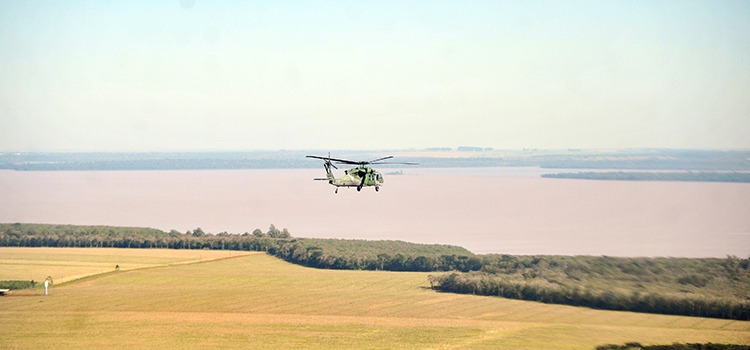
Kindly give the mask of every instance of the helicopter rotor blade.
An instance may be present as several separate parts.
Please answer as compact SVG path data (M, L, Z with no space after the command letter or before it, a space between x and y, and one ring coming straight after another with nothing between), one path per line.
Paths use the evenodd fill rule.
M378 165L419 165L419 163L409 162L379 162Z
M369 164L368 162L362 161L356 161L344 160L340 160L334 159L337 163L342 164L355 165L359 165L361 166Z
M384 157L369 161L370 162L365 162L369 164L370 164L382 161L383 160L390 159L394 157L392 156L386 156L388 157Z
M333 168L338 170L338 167L331 161L335 161L339 162L344 160L341 160L329 157L316 156L312 155L308 155L307 158L312 158L317 159L324 160L325 163L333 167Z
M317 156L309 156L311 155L305 157L310 158L320 159L326 161L334 161L338 163L343 164L357 165L362 164L362 162L358 162L347 160L334 158Z
M418 163L408 162L382 162L382 161L390 159L395 156L388 156L376 159L369 161L354 161L342 159L332 158L330 156L326 157L310 155L306 158L311 158L320 159L325 161L332 165L334 168L339 169L331 162L335 162L339 164L345 164L352 165L365 166L371 164L380 164L403 165L419 165Z

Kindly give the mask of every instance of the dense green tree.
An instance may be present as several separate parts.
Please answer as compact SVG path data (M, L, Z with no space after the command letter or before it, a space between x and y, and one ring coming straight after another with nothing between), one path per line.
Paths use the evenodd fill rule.
M267 235L272 238L279 238L278 236L280 235L281 231L277 229L275 225L273 224L271 224L267 232Z
M291 236L291 235L287 229L288 228L283 228L282 230L276 238L290 238Z
M195 237L201 237L205 235L205 232L199 227L194 230L193 229L192 236Z

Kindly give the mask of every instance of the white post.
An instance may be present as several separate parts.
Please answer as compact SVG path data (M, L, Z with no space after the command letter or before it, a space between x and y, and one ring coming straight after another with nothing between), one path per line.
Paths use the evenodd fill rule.
M44 282L45 296L49 294L48 293L49 280L45 280Z

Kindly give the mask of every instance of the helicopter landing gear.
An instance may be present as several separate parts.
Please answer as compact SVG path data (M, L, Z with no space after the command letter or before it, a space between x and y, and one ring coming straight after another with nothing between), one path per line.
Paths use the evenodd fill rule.
M378 192L379 192L379 186L375 186L375 191Z
M340 188L336 187L335 192L336 195L338 193L338 189Z

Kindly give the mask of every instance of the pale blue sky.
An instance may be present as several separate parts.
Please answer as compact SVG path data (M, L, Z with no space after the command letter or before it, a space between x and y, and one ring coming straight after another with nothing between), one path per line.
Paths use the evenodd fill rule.
M500 148L570 148L657 147L684 148L750 148L750 1L379 1L375 2L281 1L183 1L0 1L0 151L162 151L281 149L384 149L471 145Z

